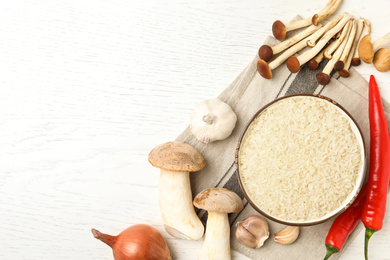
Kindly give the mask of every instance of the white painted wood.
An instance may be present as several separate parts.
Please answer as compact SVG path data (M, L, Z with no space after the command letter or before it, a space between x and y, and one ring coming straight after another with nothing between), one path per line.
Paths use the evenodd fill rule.
M288 21L298 14L306 17L321 9L326 1L294 0L255 1L223 0L205 1L175 0L167 1L83 0L34 1L17 0L2 2L0 10L0 197L0 259L112 259L110 249L92 237L90 228L97 228L103 232L116 234L129 225L140 223L152 224L164 235L176 259L195 259L202 242L183 241L170 238L163 229L158 207L158 170L148 164L147 153L157 144L174 139L186 128L190 112L196 103L218 95L252 59L265 37L271 33L272 22L277 19ZM337 14L344 11L368 18L372 25L372 38L376 39L388 32L390 2L386 0L369 1L361 0L344 0ZM387 213L384 229L373 236L370 243L370 259L390 259L390 217ZM385 98L390 101L390 74L376 72L371 65L364 64L357 69L365 78L374 73ZM343 253L342 260L362 259L363 233ZM233 251L233 259L246 259Z

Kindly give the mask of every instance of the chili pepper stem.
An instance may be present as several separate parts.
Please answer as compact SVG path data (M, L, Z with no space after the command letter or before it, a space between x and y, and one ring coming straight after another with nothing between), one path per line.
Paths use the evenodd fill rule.
M336 248L330 245L326 244L326 248L327 250L326 255L324 259L325 260L326 260L332 255L335 253L339 252L340 251Z
M365 246L364 251L365 255L365 259L368 260L368 244L369 240L371 237L377 230L366 227L365 238Z

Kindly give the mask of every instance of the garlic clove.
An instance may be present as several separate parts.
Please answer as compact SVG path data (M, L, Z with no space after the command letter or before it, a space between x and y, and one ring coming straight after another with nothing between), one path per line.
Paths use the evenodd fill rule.
M264 241L268 239L269 235L269 230L268 225L265 219L261 217L256 215L252 215L243 221L237 223L237 229L235 234L238 241L244 245L250 248L257 249L264 245Z
M283 244L290 244L294 242L298 237L299 233L300 230L298 226L287 226L274 235L274 240L276 243Z

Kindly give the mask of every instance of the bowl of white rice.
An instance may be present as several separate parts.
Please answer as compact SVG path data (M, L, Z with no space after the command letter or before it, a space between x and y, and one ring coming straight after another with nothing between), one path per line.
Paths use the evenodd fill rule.
M236 164L239 183L244 196L254 209L265 216L277 222L288 225L308 226L321 223L344 211L354 201L364 182L366 163L365 145L362 133L356 122L346 110L334 101L324 96L305 94L297 94L283 97L271 102L256 113L245 129L239 140L236 153Z

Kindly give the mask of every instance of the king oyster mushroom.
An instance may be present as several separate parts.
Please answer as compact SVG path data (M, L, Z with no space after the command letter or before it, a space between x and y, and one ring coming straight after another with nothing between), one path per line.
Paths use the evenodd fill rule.
M228 217L228 213L238 212L243 209L243 203L239 196L235 193L227 189L221 188L210 188L212 189L207 189L198 194L194 199L193 204L198 208L203 209L208 211L208 216L206 226L206 231L204 241L198 259L201 260L231 260L230 247L230 226Z
M192 196L189 172L194 172L199 171L204 168L206 164L204 158L195 148L188 144L175 141L162 144L154 148L149 155L149 161L153 166L161 169L159 184L159 204L164 224L164 227L169 234L176 238L198 240L204 235L204 227L202 223L195 212L192 202Z

